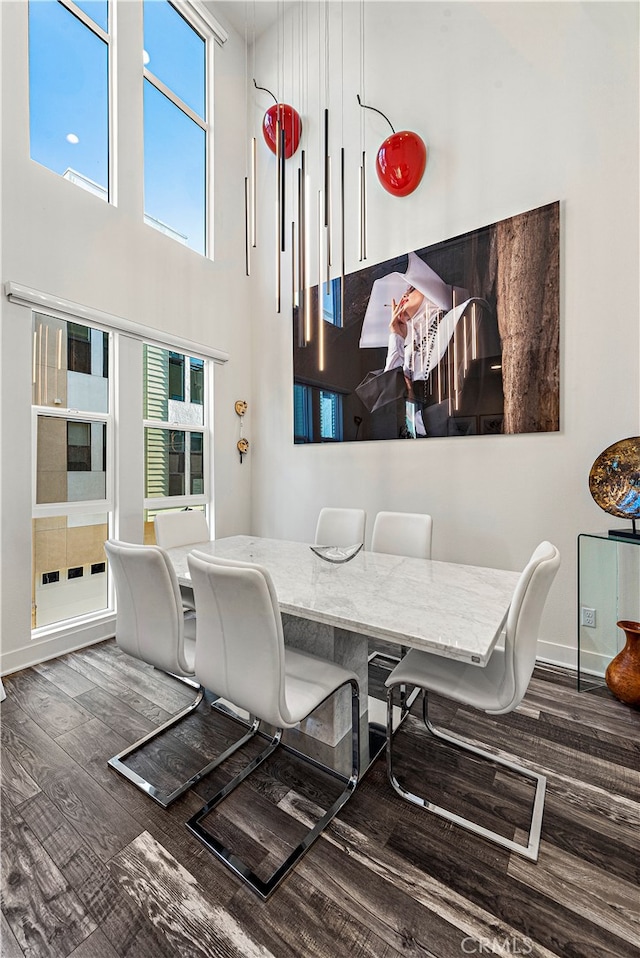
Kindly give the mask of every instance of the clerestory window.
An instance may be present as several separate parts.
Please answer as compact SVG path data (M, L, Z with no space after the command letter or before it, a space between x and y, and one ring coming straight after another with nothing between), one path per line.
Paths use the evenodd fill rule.
M144 22L144 211L147 224L203 255L210 253L208 238L208 171L210 116L210 98L208 94L207 40L169 0L143 0Z
M30 155L33 160L106 201L110 194L110 140L109 103L110 65L109 3L105 0L29 0L29 77Z

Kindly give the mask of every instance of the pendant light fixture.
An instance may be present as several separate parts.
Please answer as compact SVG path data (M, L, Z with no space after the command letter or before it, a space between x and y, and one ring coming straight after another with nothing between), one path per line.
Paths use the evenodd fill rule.
M244 200L245 222L245 272L246 276L250 276L250 251L252 244L252 230L253 216L251 208L251 202L252 184L255 184L255 180L246 172L244 179ZM249 107L247 83L248 83L248 25L247 8L245 4L244 29L245 55L245 136L247 136L247 126Z
M387 116L381 110L363 103L358 94L357 99L361 108L371 110L382 116L391 128L392 134L384 140L378 150L376 161L376 171L381 185L392 195L402 197L411 194L420 183L426 166L427 153L425 144L421 137L414 132L405 130L397 133Z
M367 229L366 206L366 159L364 114L361 114L360 125L360 143L361 163L359 167L359 234L358 257L360 262L367 259ZM365 0L361 0L360 7L360 93L357 100L360 102L360 97L364 98L365 92Z
M249 143L249 163L250 167L244 179L245 235L245 275L250 276L251 258L251 250L257 247L257 227L256 223L257 211L257 152L256 137L252 136ZM249 35L247 9L249 5L245 3L244 37L245 41L245 135L247 135L246 126L249 114L248 75L248 46ZM255 73L255 0L253 6L252 29L252 51L253 69L251 73Z
M263 135L265 142L271 151L277 155L279 150L278 139L278 132L281 131L284 135L284 148L283 155L285 159L289 159L297 151L300 141L302 130L302 123L300 115L294 107L286 103L279 103L274 94L265 87L259 86L254 79L255 88L268 93L274 99L274 104L264 114L262 126Z

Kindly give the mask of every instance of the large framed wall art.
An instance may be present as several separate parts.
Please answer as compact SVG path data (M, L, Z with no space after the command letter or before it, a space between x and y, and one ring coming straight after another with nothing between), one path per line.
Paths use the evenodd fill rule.
M314 324L302 323L294 310L294 441L299 443L470 436L558 431L559 427L559 203L556 202L331 280L310 290L309 305Z

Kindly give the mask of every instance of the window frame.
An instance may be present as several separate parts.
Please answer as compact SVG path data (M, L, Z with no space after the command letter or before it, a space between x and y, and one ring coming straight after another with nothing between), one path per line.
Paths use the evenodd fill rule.
M214 260L213 215L213 151L214 67L214 40L220 43L226 40L226 34L222 38L219 31L202 16L193 0L161 0L171 6L204 42L205 52L205 106L203 119L179 97L144 64L141 54L143 84L147 81L198 126L205 134L205 184L204 213L205 221L204 250L202 254L188 246L191 252L209 259ZM144 120L143 123L143 149L147 149L144 143ZM144 49L144 25L143 23L142 40ZM144 217L149 214L143 209ZM170 228L176 228L171 224L167 224Z

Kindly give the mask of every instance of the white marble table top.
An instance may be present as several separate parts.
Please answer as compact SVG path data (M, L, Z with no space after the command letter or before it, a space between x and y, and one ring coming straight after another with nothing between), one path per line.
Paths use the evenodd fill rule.
M345 564L332 564L315 555L308 544L248 536L235 536L167 550L180 582L189 586L187 555L195 550L221 557L256 563L269 570L273 580L282 612L341 628L386 641L420 649L485 666L501 630L520 573L451 563L402 557L363 551Z

